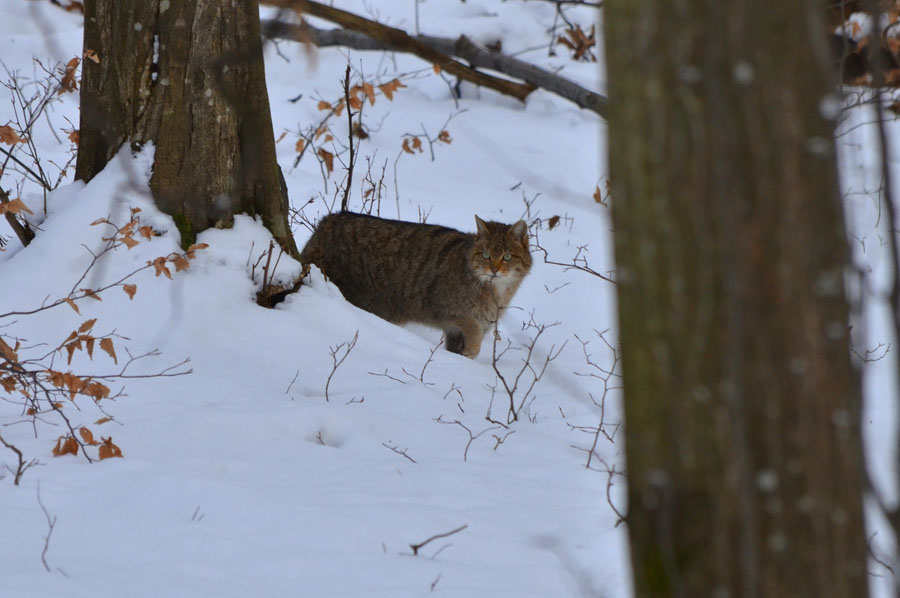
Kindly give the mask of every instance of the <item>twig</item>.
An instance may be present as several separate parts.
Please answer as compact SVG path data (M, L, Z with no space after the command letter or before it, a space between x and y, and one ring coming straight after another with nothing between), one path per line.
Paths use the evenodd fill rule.
M25 471L37 463L37 460L32 460L27 463L25 462L23 454L17 447L9 443L0 435L0 443L12 451L17 454L18 464L15 470L11 468L7 468L10 472L14 474L14 485L18 486L21 478Z
M341 202L341 212L348 211L349 195L352 183L353 170L355 161L354 150L352 117L353 113L351 107L349 90L350 86L350 65L348 61L345 73L345 78L343 83L344 95L347 113L348 123L348 135L349 157L347 168L347 180Z
M440 424L457 425L466 431L469 437L469 439L464 450L464 461L467 461L467 453L471 445L474 441L476 439L487 432L498 428L500 426L492 426L487 428L476 434L473 434L472 430L465 425L459 420L455 420L451 421L443 420L442 415L435 419L435 421Z
M382 443L382 447L383 446L400 455L404 457L414 463L418 462L407 454L408 449L399 449L397 445L391 446L386 443Z
M42 501L40 495L40 480L38 480L37 487L37 501L47 520L48 526L48 530L47 534L44 538L44 544L41 556L41 560L46 570L50 573L51 569L47 562L46 557L49 547L50 540L57 521L56 516L51 516Z
M337 370L353 349L358 339L358 329L350 341L341 343L333 347L330 347L329 351L333 362L333 367L327 379L325 389L325 394L326 402L329 401L329 387L332 379ZM344 351L343 355L339 358L336 355L343 349Z
M447 537L460 532L464 530L468 527L468 524L465 524L457 528L448 532L434 535L420 543L416 544L410 544L410 548L412 549L414 555L418 555L418 551L426 545L434 540L442 538Z

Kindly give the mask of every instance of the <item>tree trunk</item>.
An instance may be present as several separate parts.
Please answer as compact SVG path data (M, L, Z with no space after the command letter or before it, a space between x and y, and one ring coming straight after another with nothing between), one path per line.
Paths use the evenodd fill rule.
M288 223L288 196L276 158L260 38L258 4L252 0L236 0L227 3L210 0L86 0L84 50L96 52L100 63L85 58L82 72L80 142L75 178L87 181L99 172L126 141L134 148L153 142L156 150L150 185L159 208L174 217L186 245L204 228L230 225L236 212L259 216L285 250L296 256L297 251Z
M860 382L848 355L848 311L842 282L849 263L831 127L841 104L833 92L823 19L814 2L750 1L612 0L604 4L610 95L609 146L623 359L631 552L636 596L810 597L855 598L866 595L866 545L862 512Z

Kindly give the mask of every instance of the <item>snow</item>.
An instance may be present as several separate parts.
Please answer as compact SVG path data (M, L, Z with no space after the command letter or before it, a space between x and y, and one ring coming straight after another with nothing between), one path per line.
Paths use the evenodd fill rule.
M129 365L131 374L192 372L180 376L136 378L110 386L126 394L98 408L84 397L62 407L72 422L113 440L125 457L89 463L81 456L52 457L51 448L65 429L52 412L33 425L15 402L0 402L0 435L41 464L27 471L17 487L9 470L1 483L3 593L12 596L302 595L317 596L629 596L625 529L606 501L608 477L601 463L623 469L621 447L601 437L590 470L585 467L593 435L569 426L597 426L604 386L586 360L580 337L595 363L610 368L613 355L596 333L615 343L614 288L599 277L542 263L541 254L501 323L499 348L514 345L499 363L508 377L521 367L522 346L537 333L527 322L548 326L535 346L534 365L558 351L517 420L505 429L484 416L506 423L508 398L495 385L489 338L475 361L437 349L440 333L417 325L399 328L351 306L315 270L309 283L273 310L255 304L261 268L253 265L272 239L260 223L240 215L230 230L205 230L197 240L210 245L170 280L148 268L127 281L138 287L132 300L118 286L77 302L80 315L66 305L0 320L5 339L22 338L21 358L43 355L89 318L97 318L94 334L114 333L118 365L101 351L74 354L71 371L97 375L118 372L131 355L154 353ZM612 270L608 212L590 197L604 178L601 119L549 94L536 93L524 104L465 84L458 105L430 65L408 56L352 51L353 69L377 85L400 75L406 87L364 109L370 138L361 142L351 206L359 210L368 155L376 182L386 164L381 214L475 230L474 217L540 222L540 241L554 261L568 262L580 252L602 274ZM70 183L73 172L48 198L31 182L16 191L33 211L39 235L24 249L13 236L0 258L0 313L33 309L56 300L75 288L99 288L180 249L176 226L151 201L147 184L153 147L134 157L124 150L90 184ZM337 100L348 53L340 49L307 50L281 41L266 47L268 83L277 148L292 201L311 222L326 212L345 173L339 163L326 182L312 151L294 168L297 135L324 118L316 103ZM570 62L563 48L547 57L553 12L540 3L422 2L418 21L424 34L501 38L507 50L599 89L597 64ZM81 18L43 3L15 3L2 22L3 64L26 79L40 79L31 57L64 63L81 52ZM62 130L78 122L77 94L63 94L48 115L60 143L42 121L33 133L43 161L64 164L72 147ZM80 284L74 284L113 231L101 218L123 226L135 207L140 224L160 234L105 254ZM404 133L437 135L445 124L452 141L411 157L399 149ZM412 28L411 3L378 5L383 21ZM329 122L336 141L322 146L339 155L347 133L345 116ZM616 391L610 391L604 417L610 434L620 420ZM283 256L276 274L283 281L297 274L300 265ZM622 509L624 478L612 477L611 499ZM416 557L409 546L466 525L466 529L424 545ZM325 387L334 365L356 335L357 342ZM569 16L589 26L593 12L575 9ZM298 222L293 230L301 247L311 232ZM1 450L0 465L15 466L15 454ZM55 522L50 539L42 503ZM363 12L362 2L341 4ZM551 231L546 220L562 217ZM95 424L106 413L115 421Z
M585 467L594 435L581 430L599 425L612 435L621 421L620 396L611 390L601 413L604 384L588 360L611 369L616 338L614 286L598 277L543 262L543 252L534 248L535 265L500 324L501 343L516 346L499 361L505 376L514 375L537 325L546 325L531 360L536 366L558 351L517 420L505 428L484 418L506 421L508 398L496 386L489 338L475 361L437 349L440 333L420 326L397 327L353 307L314 269L309 283L273 310L255 305L261 269L253 266L272 238L256 220L240 215L229 230L206 230L189 269L164 278L147 269L128 280L138 286L132 300L118 287L78 302L79 315L65 304L29 315L0 317L0 336L23 339L20 356L42 356L90 317L96 334L113 333L119 364L100 351L75 353L71 370L96 375L118 372L131 355L151 354L128 367L137 377L112 386L126 395L96 406L83 397L63 408L75 426L84 425L121 447L125 458L89 463L82 457L53 457L50 449L65 429L53 413L33 423L15 402L0 400L0 436L41 464L28 470L17 487L9 470L0 482L0 567L7 596L454 596L631 596L626 530L605 498L623 511L624 478L606 475L607 468L624 469L621 429L611 442L601 435L589 469ZM380 214L474 230L474 215L511 222L525 217L551 261L568 262L578 255L600 274L613 270L609 208L592 200L595 187L606 188L605 124L596 115L539 90L522 103L464 83L458 102L432 66L405 54L349 52L355 76L380 85L398 77L407 86L363 109L370 137L361 142L350 208L361 209L367 156L376 184L384 172ZM2 227L9 244L0 254L0 314L37 308L80 288L99 288L180 249L175 223L153 206L147 183L153 147L134 157L124 150L88 186L70 179L48 196L27 180L15 193L30 206L39 235L26 249ZM340 157L327 177L310 150L295 168L296 142L325 118L316 103L337 101L348 56L346 49L310 49L283 41L266 46L266 69L278 154L293 205L311 222L327 212L344 177L346 115L328 121L335 139L321 146ZM840 127L839 154L854 261L872 275L856 296L866 307L853 335L858 351L897 346L886 323L883 293L890 281L883 239L890 229L878 200L879 160L870 107L849 109ZM502 42L504 50L602 92L605 86L602 63L573 63L562 46L547 56L554 11L549 2L418 2L421 33ZM34 56L49 65L81 54L82 18L45 3L19 2L4 6L2 66L27 81L43 78ZM897 352L863 365L865 445L874 482L892 504L897 501L896 442ZM72 151L64 130L78 127L78 96L61 95L32 133L43 162L53 177ZM133 210L159 235L104 255L80 285L75 283L112 231L100 217L123 226ZM414 3L346 1L336 5L412 31L415 27ZM870 503L869 530L877 556L892 563L893 537ZM404 134L436 136L444 127L453 141L412 156L400 150ZM889 573L871 562L873 595L889 595ZM586 30L597 16L588 8L570 7L566 15ZM300 266L283 256L275 277L288 281ZM0 123L12 118L9 89L0 89ZM311 231L297 220L293 231L301 247ZM0 466L15 466L15 455L0 446ZM465 527L425 545L413 557L411 545ZM1 182L8 190L19 175L8 173Z

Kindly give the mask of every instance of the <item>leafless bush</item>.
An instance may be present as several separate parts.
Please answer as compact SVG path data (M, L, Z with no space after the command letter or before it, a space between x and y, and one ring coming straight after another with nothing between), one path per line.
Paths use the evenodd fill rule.
M530 339L522 346L513 346L512 341L508 339L505 347L500 347L501 338L495 321L492 345L492 366L497 380L492 387L492 396L486 419L491 422L506 426L518 420L523 408L533 400L535 386L542 378L549 364L558 357L565 346L565 342L557 349L554 343L546 353L541 361L535 354L535 350L541 337L547 329L556 326L559 322L547 325L536 323L532 311L528 321L523 323L523 330L531 333ZM509 401L505 424L493 418L491 414L494 396L500 390ZM501 367L501 360L509 353L519 353L521 365L510 371L505 367Z
M330 384L337 370L343 363L355 347L358 337L358 329L351 339L329 348L329 353L332 359L333 367L326 381L325 390L325 399L329 402L329 390Z

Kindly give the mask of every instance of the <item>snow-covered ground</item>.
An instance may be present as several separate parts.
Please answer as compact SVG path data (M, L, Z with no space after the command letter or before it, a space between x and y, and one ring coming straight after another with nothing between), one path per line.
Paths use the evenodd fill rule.
M67 179L48 198L32 183L11 191L34 210L39 236L24 250L1 222L0 233L10 241L0 256L0 336L21 342L20 359L44 355L90 318L95 336L112 333L118 364L102 351L75 353L70 367L59 354L53 367L82 374L116 374L132 356L159 352L131 363L128 374L185 373L174 377L137 377L110 386L126 395L97 406L83 397L62 406L71 423L113 440L125 457L98 462L50 453L66 425L52 412L32 421L17 403L0 394L0 436L38 462L15 487L10 470L0 482L0 593L5 596L453 596L630 596L626 532L612 506L624 510L623 468L618 391L610 390L600 408L616 344L614 286L598 277L545 262L536 246L534 266L500 325L501 372L513 378L540 326L545 326L530 361L537 368L554 355L515 422L506 426L509 397L498 387L488 338L475 362L435 348L441 335L424 327L396 327L347 304L319 275L272 311L254 304L262 265L254 265L271 238L259 223L239 216L233 229L204 231L192 266L167 278L147 269L127 281L137 287L132 299L119 287L77 302L80 314L64 304L32 315L1 316L9 311L29 311L80 288L96 289L180 248L173 220L155 210L146 185L153 148L134 158L123 152L87 186ZM606 190L605 125L598 116L539 90L524 103L463 84L461 100L453 100L448 82L428 64L407 55L352 51L353 81L387 85L397 77L406 86L365 105L362 119L370 137L361 142L350 207L359 210L370 185L364 178L369 164L381 215L475 230L473 215L510 222L526 217L551 261L567 263L577 256L600 274L613 270L608 207L593 200L594 189ZM312 135L327 113L318 104L338 101L348 53L341 49L309 50L290 41L266 48L266 68L278 153L295 209L295 237L301 247L311 232L306 225L328 211L345 174L338 158L330 175L315 154L319 148L345 159L346 115L330 119L320 137ZM605 86L599 63L573 62L562 45L548 57L555 8L544 2L421 1L417 20L413 2L347 2L338 5L408 30L448 37L466 34L483 43L501 41L505 50L601 92ZM889 282L883 240L889 228L877 199L879 163L870 112L852 109L838 141L855 258L871 274L865 322L856 323L858 350L894 347L879 294ZM49 66L81 54L82 18L46 3L17 1L5 6L0 26L0 62L25 85L44 77L34 58ZM896 442L896 350L864 365L866 445L875 482L895 501L897 478L891 452ZM78 92L60 95L30 134L52 180L72 150L67 134L78 124ZM78 282L111 230L100 217L123 226L136 208L139 220L161 235L108 253ZM446 128L449 139L412 156L401 149L404 138L421 134L433 140ZM894 543L887 527L872 516L875 552L884 559ZM14 118L10 90L0 88L0 127ZM568 8L567 16L587 29L597 16L588 8ZM872 562L873 590L887 596L888 572ZM287 280L298 265L282 257L276 275ZM300 135L315 143L295 166ZM0 446L0 464L15 468L15 454ZM521 400L532 378L527 369L514 398ZM585 468L601 417L604 425L589 467ZM0 185L12 189L19 176L8 171ZM455 530L422 546L415 557L411 546Z
M80 314L64 304L32 315L1 318L0 335L22 339L20 358L44 354L89 318L97 318L93 334L113 333L118 365L103 351L76 352L70 367L59 355L54 367L84 374L117 373L131 354L160 353L133 363L127 372L154 374L189 358L190 375L128 379L124 396L97 406L83 397L62 407L74 426L84 425L119 446L125 457L91 464L81 457L53 457L50 451L65 425L51 412L33 423L14 402L0 401L0 436L42 464L27 471L17 487L9 471L0 482L0 569L5 596L446 596L628 596L626 534L606 499L623 508L623 479L603 470L623 467L621 447L601 435L589 470L585 467L595 434L574 427L597 427L605 385L585 355L601 368L613 366L614 287L599 277L544 263L541 253L500 327L503 373L514 376L537 329L524 324L546 325L530 359L537 368L554 355L516 422L505 427L486 421L486 414L506 425L509 397L495 387L490 338L476 361L434 349L441 335L421 327L398 328L351 306L319 276L272 311L256 306L251 271L270 238L261 224L240 216L231 230L208 230L197 240L210 245L170 281L148 269L128 281L138 288L132 299L119 287L77 302ZM431 65L405 55L353 51L349 57L355 76L377 85L399 78L407 86L363 109L369 137L360 143L351 206L360 210L368 157L376 184L384 175L380 214L474 230L474 214L498 220L528 219L552 261L569 262L578 254L601 274L612 270L609 210L591 197L605 187L604 124L598 116L544 92L534 92L525 104L464 84L459 102ZM77 287L95 289L179 248L177 229L152 203L145 187L153 148L134 158L123 152L87 186L68 180L46 199L33 184L16 191L36 214L39 236L24 250L13 237L0 258L0 313L29 310L67 294L111 232L99 217L123 226L137 207L140 224L162 234L127 250L124 246L104 256ZM325 117L317 103L338 100L348 53L340 48L308 51L296 43L281 42L266 49L267 76L278 152L293 203L310 222L326 212L345 173L338 160L326 183L312 147L295 168L297 139ZM571 62L564 47L548 58L553 7L542 2L420 2L419 26L422 33L501 40L505 50L601 90L599 64ZM5 7L0 29L2 63L25 81L42 77L31 58L65 62L81 53L81 17L44 3L16 2ZM64 163L71 145L63 129L78 128L77 93L65 94L48 111L49 121L40 121L32 134L43 160ZM340 4L409 30L416 28L413 2ZM411 156L400 149L405 133L437 136L444 128L452 140ZM337 146L320 135L321 148L338 155L347 134L346 114L328 121ZM617 392L610 390L603 418L611 436L620 420ZM0 125L12 118L9 90L0 90ZM596 15L589 10L568 10L568 15L588 29ZM325 388L334 363L357 333L358 341ZM410 546L463 526L467 528L424 545L415 557ZM297 265L282 257L277 275L296 274ZM311 233L298 219L295 234L301 247ZM15 466L15 454L3 448L0 463ZM520 401L531 374L526 371L515 397ZM50 540L42 504L55 522ZM11 188L17 176L9 173L1 183Z

